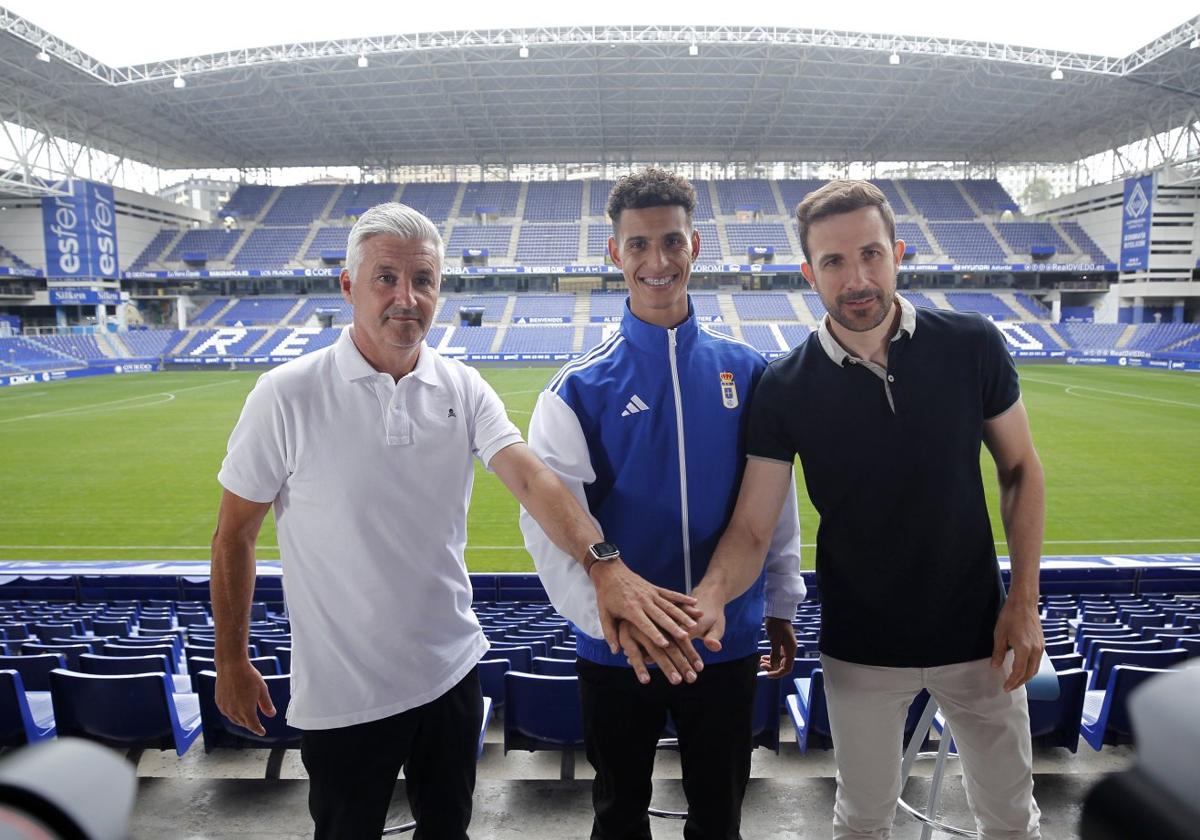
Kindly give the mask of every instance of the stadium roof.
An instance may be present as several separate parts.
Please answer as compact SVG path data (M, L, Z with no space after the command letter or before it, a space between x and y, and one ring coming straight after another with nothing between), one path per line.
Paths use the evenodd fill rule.
M0 7L0 118L165 169L347 165L579 163L645 161L865 161L1070 162L1194 122L1200 98L1200 15L1126 56L1117 58L976 41L779 27L582 26L452 31L287 44L122 67L105 64Z

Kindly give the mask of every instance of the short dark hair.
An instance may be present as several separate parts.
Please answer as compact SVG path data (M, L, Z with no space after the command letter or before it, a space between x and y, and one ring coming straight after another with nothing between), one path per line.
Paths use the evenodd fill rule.
M696 192L691 183L684 177L660 168L648 167L621 177L614 185L608 199L607 209L615 234L620 215L625 210L664 206L681 206L685 211L689 227L696 204Z
M879 188L867 181L855 180L834 180L807 195L797 206L795 212L798 235L806 261L811 262L808 245L808 235L811 225L828 217L852 212L865 207L876 207L880 212L892 243L896 241L896 226L894 213L885 195Z

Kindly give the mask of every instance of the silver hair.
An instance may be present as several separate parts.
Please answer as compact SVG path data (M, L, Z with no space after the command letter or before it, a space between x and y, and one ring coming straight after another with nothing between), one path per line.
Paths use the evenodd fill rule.
M346 252L346 267L352 283L362 258L361 245L369 238L378 235L392 235L409 240L427 241L435 245L438 255L440 268L445 258L445 244L435 225L420 212L406 205L394 201L373 206L364 212L350 230Z

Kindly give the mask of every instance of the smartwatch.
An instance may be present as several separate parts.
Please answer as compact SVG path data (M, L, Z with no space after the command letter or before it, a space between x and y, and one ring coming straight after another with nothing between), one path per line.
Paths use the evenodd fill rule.
M591 568L597 563L614 561L620 557L620 552L618 548L615 544L608 542L599 542L593 544L588 547L588 551L589 555L592 559L592 563L587 566L587 573L590 575Z

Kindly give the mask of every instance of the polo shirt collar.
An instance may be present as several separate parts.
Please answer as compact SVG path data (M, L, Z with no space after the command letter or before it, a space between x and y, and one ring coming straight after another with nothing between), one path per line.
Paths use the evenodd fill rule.
M334 345L334 355L336 367L345 381L350 382L377 376L380 372L373 367L363 356L353 341L351 335L352 326L344 327ZM436 350L424 343L420 350L416 365L408 376L430 385L437 386L441 383L435 358L438 354Z
M625 302L625 309L620 331L628 342L633 346L648 352L666 353L668 348L667 329L644 321L632 313L628 297ZM696 339L699 329L694 314L694 307L689 294L688 299L688 318L674 328L676 335L676 345L685 351Z
M828 324L830 316L826 314L819 324L818 331L818 338L823 349L830 359L836 364L843 366L845 362L851 355L833 336ZM909 302L897 293L894 298L900 309L901 315L899 329L890 341L895 342L905 333L910 338L914 335L916 326L916 314L914 305Z

